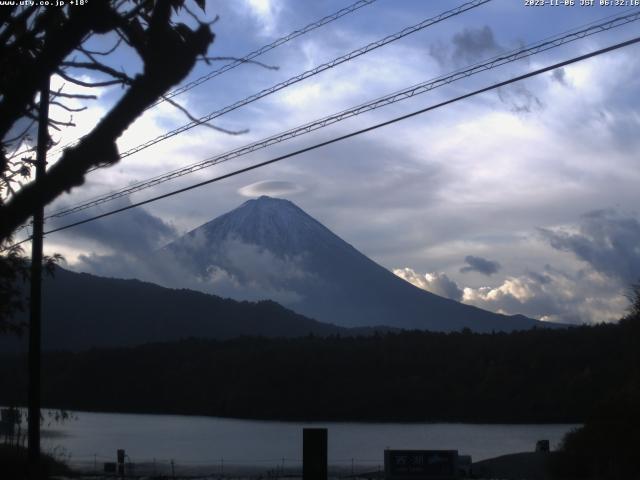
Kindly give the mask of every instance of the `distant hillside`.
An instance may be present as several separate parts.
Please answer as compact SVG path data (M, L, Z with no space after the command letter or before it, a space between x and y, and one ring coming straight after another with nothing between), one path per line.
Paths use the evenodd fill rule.
M478 332L525 330L535 326L545 327L550 325L519 315L510 316L498 314L442 297L417 288L368 258L290 201L263 196L246 202L237 208L191 231L168 245L160 252L159 257L178 264L195 278L206 280L212 271L223 272L242 285L251 285L261 281L274 291L290 293L290 300L280 300L285 306L314 319L346 327L359 327L387 325L397 328L439 331L456 331L466 327ZM256 274L257 264L270 263L270 268Z
M349 330L328 324L324 324L295 313L272 301L252 302L240 302L188 290L174 290L135 280L112 279L71 272L57 267L54 278L45 278L43 293L43 336L44 348L48 350L78 350L96 347L129 346L152 342L172 341L190 337L224 339L246 335L273 337L294 337L312 334L321 336L344 333ZM0 335L0 350L13 350L18 347L18 341Z

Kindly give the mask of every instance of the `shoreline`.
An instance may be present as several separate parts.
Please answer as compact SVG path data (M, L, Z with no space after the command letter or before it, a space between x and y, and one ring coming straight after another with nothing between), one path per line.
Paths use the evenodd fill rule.
M41 410L64 411L73 414L78 413L130 415L159 416L198 418L256 422L283 423L303 423L307 424L328 423L353 424L375 424L386 425L391 424L404 425L414 425L418 424L431 425L444 424L453 425L458 424L498 426L529 425L584 425L585 419L571 419L540 421L516 420L509 421L484 419L480 420L462 419L426 419L422 418L412 419L377 418L351 419L339 418L312 418L249 416L239 417L208 414L196 412L195 413L156 411L118 410L79 408L50 407L43 405ZM20 405L15 407L26 410L26 405ZM0 405L1 408L6 408L6 405Z
M133 478L156 476L171 478L175 473L175 478L225 479L302 478L302 464L287 465L283 468L233 463L204 463L197 465L192 464L163 462L137 462L128 473ZM555 453L521 452L487 459L472 464L472 476L467 478L483 479L496 478L517 478L521 480L550 480L550 463ZM384 465L363 464L343 465L328 462L328 479L355 479L384 480ZM69 462L74 474L74 478L102 478L103 473L90 462Z

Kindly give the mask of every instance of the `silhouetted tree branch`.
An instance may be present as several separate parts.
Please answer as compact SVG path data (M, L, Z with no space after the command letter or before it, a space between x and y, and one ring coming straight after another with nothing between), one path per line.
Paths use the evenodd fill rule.
M83 7L40 8L35 6L2 6L0 12L0 248L9 245L16 229L27 222L37 206L48 204L61 194L83 184L88 171L95 167L117 163L119 157L116 141L138 116L187 76L199 57L205 57L214 37L208 23L199 20L193 28L179 21L177 14L188 0L88 1ZM56 74L71 84L87 87L121 85L126 89L121 97L91 131L72 147L67 148L36 186L31 177L33 148L31 134L35 126L39 104L39 91L44 80ZM16 285L28 278L28 264L20 248L11 248L0 254L0 332L19 331L22 326L6 322L13 312L22 308ZM137 53L142 63L142 72L133 77L108 65L109 55L122 45L128 45ZM65 92L61 89L50 93L51 102L69 112L82 111L85 106L68 105L67 101L84 101L97 99L96 95ZM96 34L117 35L113 46L102 52L84 47L86 42ZM73 72L84 70L106 77L89 80L76 77ZM49 127L56 129L74 124L72 118L67 121L50 118ZM45 269L59 260L56 256L46 259ZM193 0L203 11L203 0ZM88 61L78 61L73 55L81 55ZM56 144L50 139L49 146Z
M200 122L200 120L192 115L187 109L169 97L163 95L162 98L167 102L182 112L190 121L195 122ZM236 131L225 129L211 124L207 122L203 122L202 125L217 131L231 135L240 135L248 132L250 130L246 129Z
M94 167L113 164L119 160L116 140L146 108L153 104L168 90L180 82L190 71L199 57L205 57L214 37L208 23L200 22L194 29L173 19L175 13L183 7L186 0L148 0L128 2L90 2L82 8L64 8L36 9L31 7L3 9L4 23L0 30L0 109L0 138L5 139L19 119L35 117L38 90L44 78L56 73L69 82L86 87L120 84L129 88L89 134L76 145L65 150L62 156L48 171L38 186L32 182L17 190L0 207L0 242L5 242L17 228L28 220L37 204L49 203L62 193L82 184L86 173ZM133 78L98 60L95 55L107 56L124 43L134 49L143 63L142 72ZM103 52L93 51L83 47L83 42L92 35L113 32L120 36L113 47ZM69 69L84 69L106 74L110 79L90 81L76 78L69 73ZM0 173L14 166L17 160L6 155L3 148ZM89 99L93 96L57 92L53 95L62 98ZM90 61L79 62L69 58L75 51L85 55ZM71 124L57 120L52 122L51 127ZM205 2L194 0L202 9Z

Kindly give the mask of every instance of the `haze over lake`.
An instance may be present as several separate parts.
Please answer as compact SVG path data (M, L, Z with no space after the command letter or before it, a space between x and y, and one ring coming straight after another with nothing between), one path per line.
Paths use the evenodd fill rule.
M349 466L353 458L355 464L376 467L383 464L383 452L385 448L408 449L458 449L461 454L471 454L475 461L504 454L533 450L538 439L549 439L553 448L557 447L564 434L577 426L568 424L512 425L425 423L400 424L396 423L349 423L327 422L309 423L242 420L222 418L168 415L126 414L75 412L76 419L48 427L45 432L44 449L50 450L56 447L70 456L71 463L93 463L95 454L97 462L114 461L116 449L124 447L132 462L167 462L174 460L177 465L219 464L222 458L225 465L263 466L265 470L281 466L284 457L285 467L300 465L302 455L302 428L306 426L327 427L329 431L329 464Z

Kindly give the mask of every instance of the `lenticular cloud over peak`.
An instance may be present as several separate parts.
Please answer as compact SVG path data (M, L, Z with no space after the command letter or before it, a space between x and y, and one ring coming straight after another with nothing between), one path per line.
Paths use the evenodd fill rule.
M264 195L269 196L280 196L296 194L304 191L304 188L292 182L286 181L266 180L253 183L240 188L238 191L242 196L249 197L259 197Z

